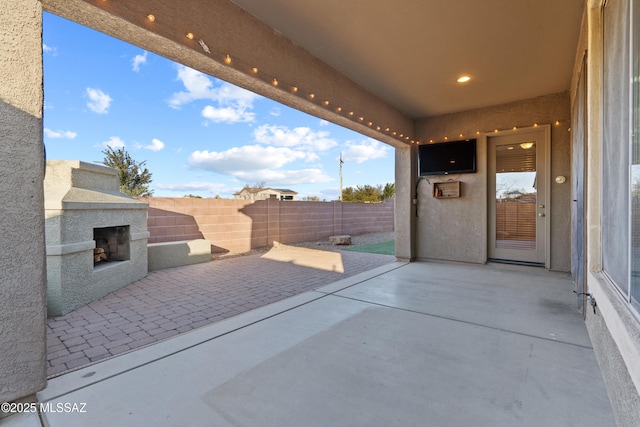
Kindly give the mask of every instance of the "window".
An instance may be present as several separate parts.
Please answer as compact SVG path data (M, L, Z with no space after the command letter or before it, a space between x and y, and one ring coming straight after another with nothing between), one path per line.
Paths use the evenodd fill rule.
M602 248L603 269L629 303L640 313L640 105L639 77L640 45L640 2L633 0L608 0L604 8L603 33L604 68L603 119Z
M631 266L630 303L640 312L640 52L640 2L636 1L632 3L632 24L631 51L631 90L632 94L631 101L631 146L631 158L632 162L631 171Z
M629 182L629 59L630 53L628 28L630 0L608 0L604 8L603 37L604 66L603 79L603 148L602 159L603 163L602 210L602 255L603 269L624 295L628 296L629 280L629 227Z

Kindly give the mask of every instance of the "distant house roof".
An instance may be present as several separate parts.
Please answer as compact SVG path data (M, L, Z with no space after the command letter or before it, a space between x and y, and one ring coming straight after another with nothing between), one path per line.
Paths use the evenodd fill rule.
M298 194L298 193L292 190L288 189L280 189L268 187L264 188L246 187L244 187L244 188L233 194L235 195L239 195L243 192L254 193L259 193L261 192L270 190L276 192L284 194Z

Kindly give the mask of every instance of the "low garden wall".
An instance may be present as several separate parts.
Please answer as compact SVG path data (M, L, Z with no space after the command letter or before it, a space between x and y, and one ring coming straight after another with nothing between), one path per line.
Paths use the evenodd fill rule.
M356 235L368 233L394 231L394 200L389 199L382 203L360 203L283 201L272 199L258 201L223 199L175 198L140 198L149 205L148 216L149 243L155 243L199 239L206 239L211 241L213 252L244 251L271 245L275 242L290 243L327 239L332 235L345 234Z

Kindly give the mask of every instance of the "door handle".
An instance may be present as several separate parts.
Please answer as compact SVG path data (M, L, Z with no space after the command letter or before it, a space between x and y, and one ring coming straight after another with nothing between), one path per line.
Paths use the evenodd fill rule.
M545 217L545 214L543 213L539 213L538 216L541 217Z

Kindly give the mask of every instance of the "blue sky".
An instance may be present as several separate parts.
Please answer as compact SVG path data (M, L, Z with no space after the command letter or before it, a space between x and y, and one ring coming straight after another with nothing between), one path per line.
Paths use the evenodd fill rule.
M316 196L323 200L337 200L339 191L339 155L343 155L343 187L368 184L376 185L394 182L394 149L388 145L298 111L95 31L50 14L44 13L44 80L45 90L44 139L49 159L80 160L88 162L101 162L106 147L125 148L135 160L144 162L153 175L152 187L155 196L176 197L192 194L207 197L219 196L229 198L245 185L264 181L267 187L288 188L298 192L300 197Z

